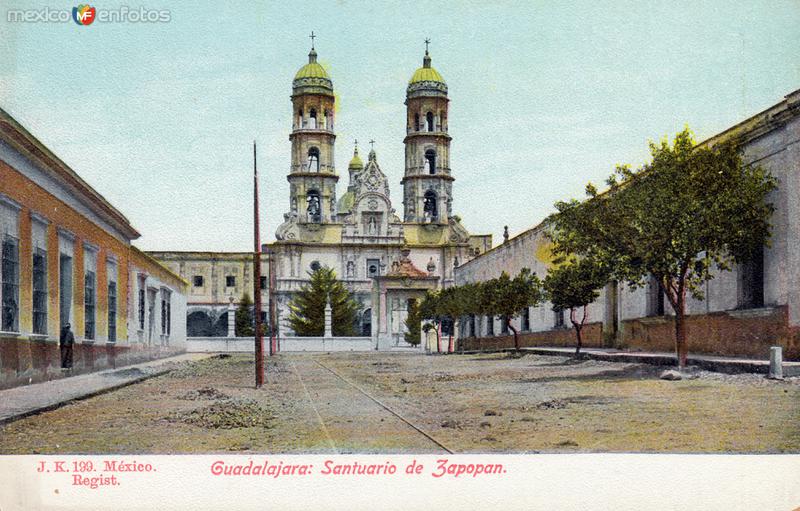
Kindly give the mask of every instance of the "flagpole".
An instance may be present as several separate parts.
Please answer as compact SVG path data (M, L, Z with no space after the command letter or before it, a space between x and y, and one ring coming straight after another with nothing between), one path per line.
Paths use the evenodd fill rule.
M253 260L254 270L254 288L255 332L255 385L257 389L262 386L264 382L264 355L261 310L262 306L261 291L261 252L259 220L258 172L257 174L256 143L254 139L253 148L254 192L254 256Z

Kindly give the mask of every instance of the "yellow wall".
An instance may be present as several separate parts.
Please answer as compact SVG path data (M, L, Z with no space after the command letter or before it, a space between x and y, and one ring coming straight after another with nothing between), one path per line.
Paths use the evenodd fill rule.
M32 304L32 280L30 276L32 275L32 247L30 210L24 206L19 213L19 267L20 277L25 275L28 276L27 285L23 285L24 280L20 278L20 286L19 290L20 304ZM24 307L20 307L19 318L19 325L20 331L32 331L32 307Z
M23 335L32 333L32 260L31 211L50 221L47 228L48 336L57 339L59 332L59 257L58 228L65 229L75 235L73 259L73 329L76 339L84 339L84 241L100 248L97 255L96 320L95 340L106 340L108 331L107 318L107 277L106 264L109 254L113 254L117 260L117 342L127 340L127 317L129 306L128 267L132 264L156 275L165 282L170 282L185 293L186 282L128 243L118 239L49 193L3 161L0 161L0 192L20 204L22 208L19 213L20 265L20 331Z

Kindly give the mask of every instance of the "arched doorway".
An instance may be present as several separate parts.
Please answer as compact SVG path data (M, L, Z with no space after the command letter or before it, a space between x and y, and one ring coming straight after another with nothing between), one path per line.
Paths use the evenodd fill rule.
M211 335L212 331L212 321L208 314L204 311L195 311L187 315L187 337L206 337Z

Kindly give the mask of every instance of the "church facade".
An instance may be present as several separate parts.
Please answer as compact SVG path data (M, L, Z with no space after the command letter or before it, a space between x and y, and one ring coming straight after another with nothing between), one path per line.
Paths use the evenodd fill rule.
M297 73L292 84L292 104L291 161L287 178L289 185L288 210L276 233L276 241L263 248L273 254L277 305L281 331L288 336L288 304L293 294L309 281L310 273L322 266L332 267L362 306L356 331L374 339L377 347L402 346L409 300L420 296L425 289L446 287L453 284L455 267L492 248L490 235L471 235L453 212L452 184L455 178L450 166L450 136L448 132L448 87L440 73L432 67L427 49L421 67L414 72L406 88L406 107L405 167L402 182L402 212L396 209L391 199L389 183L374 150L369 151L365 164L356 148L347 170L347 187L341 196L336 195L340 176L334 164L336 114L333 83L327 72L317 61L317 53L312 47L308 62Z

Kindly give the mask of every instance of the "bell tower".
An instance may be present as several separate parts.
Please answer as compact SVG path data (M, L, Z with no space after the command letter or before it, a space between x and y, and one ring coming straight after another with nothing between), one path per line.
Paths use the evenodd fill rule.
M428 51L429 40L425 39L426 49L423 61L423 66L416 70L408 84L405 104L407 108L407 134L404 140L405 148L405 174L401 182L404 188L404 222L438 224L447 224L452 214L452 178L449 163L450 138L447 124L449 99L447 86L441 75L431 65L431 58Z
M290 214L296 216L299 223L329 223L333 221L336 213L336 195L335 188L338 178L334 166L334 143L335 101L332 82L327 72L318 62L313 40L316 36L312 33L312 47L308 57L308 63L297 72L292 85L293 127L290 135L291 147L291 166L287 179L290 184Z

